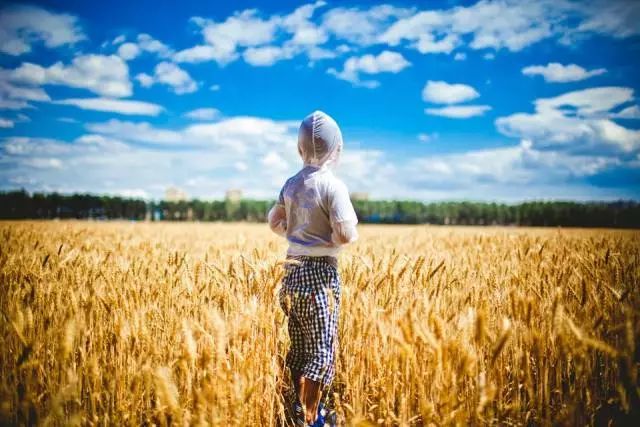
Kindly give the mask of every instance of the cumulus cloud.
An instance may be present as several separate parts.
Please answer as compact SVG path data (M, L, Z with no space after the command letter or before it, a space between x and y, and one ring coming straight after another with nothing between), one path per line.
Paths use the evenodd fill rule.
M522 74L530 76L540 75L548 82L573 82L583 80L606 73L607 70L603 68L594 69L589 71L580 66L573 64L564 65L559 63L550 63L546 65L539 65L529 66L522 69Z
M16 56L31 52L32 44L40 42L50 49L66 45L71 45L85 39L86 37L79 25L76 17L68 14L60 14L48 11L42 8L34 6L19 6L15 5L0 9L0 52L10 55Z
M429 102L443 104L453 104L468 101L479 97L480 95L473 87L463 84L452 84L442 81L434 81L428 80L422 92L422 97L424 101Z
M491 149L473 150L461 153L444 154L413 159L406 166L408 180L407 184L424 190L441 191L456 194L463 194L476 200L479 189L490 189L493 194L500 193L512 196L515 200L530 197L560 198L558 183L563 183L561 191L567 191L567 187L571 188L571 183L576 184L618 165L620 161L616 159L597 155L572 155L568 153L536 150L528 140L522 140L518 145Z
M236 116L222 119L213 123L202 123L192 124L178 130L158 128L146 122L130 122L113 119L106 122L89 124L85 127L93 133L109 136L128 141L162 145L180 145L223 147L236 151L246 152L252 145L267 147L270 142L280 143L291 138L290 144L295 144L298 137L294 137L298 122L276 121L264 118L245 116ZM292 152L297 153L295 147Z
M495 1L481 0L470 6L460 6L443 9L413 11L387 25L378 26L368 40L373 40L393 46L403 43L424 53L449 52L464 39L469 39L468 47L475 50L490 49L496 50L505 49L516 52L545 39L555 38L564 43L571 43L576 37L586 37L590 34L595 33L622 38L638 34L640 30L636 24L640 16L640 5L632 0L609 2L605 1L579 2L545 0L533 2L524 2L516 0Z
M132 95L132 88L128 72L128 66L120 57L113 55L107 55L88 54L75 57L68 66L59 61L49 67L45 67L27 62L12 70L8 78L14 82L30 86L61 85L76 88L86 89L99 95L113 97L124 97Z
M285 47L271 46L262 46L260 47L253 47L246 49L243 53L244 60L249 64L255 66L271 66L276 62L285 59L290 59L296 53L293 49Z
M314 3L301 6L296 9L290 14L283 17L281 21L281 27L293 36L288 40L288 44L292 46L314 46L325 43L328 39L328 35L326 29L313 23L311 19L316 10L326 5L325 1L317 1Z
M257 10L253 9L236 13L222 22L218 22L200 17L192 17L192 22L200 27L203 38L206 44L197 46L177 52L173 58L179 62L200 62L213 60L223 65L235 60L238 56L237 48L242 47L248 47L268 44L274 39L278 24L277 19L264 19L260 17Z
M407 67L411 65L402 55L396 52L388 51L384 51L377 55L368 54L358 57L350 57L345 61L342 72L331 68L328 72L340 79L348 81L358 86L363 86L373 88L380 84L376 81L360 81L360 74L398 73Z
M269 66L278 61L291 58L305 52L312 61L336 56L332 51L317 47L327 41L329 36L326 29L310 20L317 9L326 5L322 0L311 4L303 5L286 15L272 15L264 18L255 8L237 12L221 22L194 16L191 21L200 28L203 39L202 43L177 52L172 56L175 62L196 62L214 61L223 66L242 57L249 65L259 66Z
M443 37L437 40L432 34L426 34L420 36L414 46L419 52L424 54L431 53L442 53L449 54L460 44L460 40L459 36L452 34Z
M136 78L143 87L149 87L155 84L163 84L171 87L176 94L183 94L195 92L198 88L198 84L194 81L188 73L177 65L170 62L161 62L155 67L153 76L143 73L138 74Z
M358 45L366 46L377 42L382 31L398 18L406 17L412 13L412 9L405 9L387 5L378 5L368 9L352 8L335 8L330 10L323 15L322 22L322 27L324 28L336 38Z
M155 54L162 58L168 58L173 54L173 50L166 45L160 41L145 33L137 35L137 45L140 50L151 53Z
M141 51L137 44L128 42L120 45L117 51L118 56L120 56L123 60L127 61L131 60L135 58L139 55Z
M131 100L125 100L106 98L72 98L53 101L57 104L74 106L82 109L106 112L112 112L127 115L157 116L163 109L160 105L147 102Z
M18 85L10 81L11 71L9 70L0 69L0 110L6 109L9 110L18 110L31 107L33 106L26 101L49 101L50 97L42 88L29 86Z
M340 7L328 8L323 0L301 6L287 14L275 14L266 16L255 9L240 11L219 21L197 17L190 19L200 30L202 42L173 54L174 62L195 62L214 61L223 66L241 58L252 65L265 66L305 53L311 61L334 57L342 53L341 49L328 47L331 42L350 50L377 45L409 47L425 54L436 53L449 54L462 45L475 50L507 50L516 52L545 39L555 39L567 43L576 38L585 38L595 33L616 37L628 37L638 33L633 17L640 15L640 7L632 1L608 2L595 1L583 5L576 2L545 0L534 2L481 0L469 6L457 6L446 9L420 10L413 8L378 5L370 7ZM495 55L489 51L484 57L489 60ZM607 3L621 4L616 6Z
M274 198L287 177L292 175L301 164L296 146L297 122L277 121L264 118L239 116L224 119L214 123L193 124L179 129L162 129L145 122L133 122L114 120L86 125L87 133L71 141L20 137L0 138L0 183L21 182L30 191L86 191L102 193L119 193L124 189L131 189L134 181L135 187L153 196L161 196L167 186L174 185L187 189L190 194L199 197L222 197L227 188L242 188L248 197ZM167 149L173 145L181 150ZM239 173L250 170L251 174Z
M220 115L220 110L213 108L201 108L192 110L185 113L184 116L185 117L192 120L201 120L206 121L214 119Z
M634 152L640 149L640 131L623 127L610 119L612 110L634 100L633 89L613 86L593 88L570 92L551 98L538 99L534 101L535 111L531 113L518 113L496 119L497 130L506 135L531 140L535 147L542 149L561 149L577 152L596 152L616 150L624 152Z

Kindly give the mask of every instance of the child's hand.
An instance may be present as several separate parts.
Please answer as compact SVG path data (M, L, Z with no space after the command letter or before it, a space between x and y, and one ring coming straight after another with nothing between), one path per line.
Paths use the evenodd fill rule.
M333 224L331 238L332 242L337 246L344 245L353 242L358 239L358 235L355 223L346 221L344 222L338 222Z
M279 205L274 205L270 211L269 210L268 219L269 225L272 231L277 234L282 236L286 236L287 225L286 216L286 212L283 206Z

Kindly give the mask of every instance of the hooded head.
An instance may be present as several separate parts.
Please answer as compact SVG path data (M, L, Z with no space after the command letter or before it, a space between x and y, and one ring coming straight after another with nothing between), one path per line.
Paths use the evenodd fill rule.
M336 122L328 115L321 111L315 111L306 117L302 122L299 129L298 138L298 149L305 165L320 167L327 166L334 164L339 160L343 145L342 134Z

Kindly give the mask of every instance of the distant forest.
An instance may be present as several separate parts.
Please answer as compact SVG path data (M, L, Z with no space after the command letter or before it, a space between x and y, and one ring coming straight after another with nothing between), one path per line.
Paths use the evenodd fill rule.
M354 206L360 221L364 223L480 225L566 226L640 228L640 204L632 201L606 202L584 202L536 201L517 204L509 204L474 202L435 202L354 200ZM264 222L268 211L273 204L273 200L236 200L208 201L194 200L173 202L163 201L146 201L139 199L84 194L64 195L55 193L45 194L38 193L30 194L25 191L0 192L0 219L107 219L192 221L241 221Z

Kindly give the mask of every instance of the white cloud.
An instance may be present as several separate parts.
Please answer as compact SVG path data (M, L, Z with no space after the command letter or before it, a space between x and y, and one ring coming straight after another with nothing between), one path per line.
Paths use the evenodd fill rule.
M418 139L419 141L424 143L431 142L439 138L439 134L437 133L427 134L429 133L421 133L419 134L418 135Z
M409 47L424 53L451 53L458 47L463 45L475 50L507 50L516 52L542 40L554 38L569 44L573 39L595 33L618 37L627 37L639 33L633 17L640 16L640 7L629 1L615 2L623 6L614 6L602 1L591 2L583 5L576 2L547 0L524 2L517 0L481 0L470 6L457 6L446 9L421 10L384 5L351 8L339 7L325 10L325 1L318 1L298 7L289 14L265 16L254 8L235 13L220 21L196 17L190 19L201 30L202 42L177 52L172 57L175 62L194 62L215 61L222 66L241 58L252 65L265 66L305 53L309 58L311 67L315 60L334 57L345 52L341 47L351 51L376 44ZM494 52L485 52L484 59L494 59ZM326 45L333 41L341 48L331 48ZM368 86L375 86L375 82L369 82ZM320 16L318 9L325 11ZM616 16L623 12L626 16Z
M210 90L215 92L220 90L220 88L221 88L219 84L214 84L210 86L209 89Z
M287 170L289 166L287 161L276 152L274 151L269 151L266 155L262 157L261 162L262 165L267 168L274 171L280 171Z
M144 87L149 87L155 84L164 84L170 86L176 94L183 94L195 92L198 88L198 84L194 81L188 73L177 65L170 62L161 62L155 66L153 77L143 73L137 75L136 78Z
M483 115L487 111L491 109L491 107L486 105L453 105L455 106L450 106L438 108L425 108L425 114L458 119L470 118Z
M64 123L70 123L72 124L79 123L79 120L69 117L59 117L57 120Z
M226 63L232 60L224 55L220 56L218 51L213 46L205 45L198 45L193 47L176 52L173 57L173 60L177 62L197 63L213 60ZM233 59L235 59L234 55Z
M39 7L31 6L10 6L0 10L0 52L15 56L30 52L33 42L42 42L47 48L54 48L66 45L70 45L83 40L86 38L77 22L77 17L70 15L53 13Z
M10 79L16 82L32 86L53 85L61 85L89 90L99 95L113 97L124 97L132 95L132 90L128 72L128 66L120 57L113 55L107 56L103 55L89 54L75 57L69 65L58 62L48 67L43 67L37 64L25 63L11 72Z
M62 105L71 105L82 109L109 112L113 112L126 115L135 115L156 116L164 110L160 105L147 102L131 100L124 100L105 98L73 98L54 101L54 103Z
M220 115L220 110L213 108L200 108L184 113L184 117L194 120L201 120L205 121L214 119Z
M106 137L102 135L92 134L85 134L75 139L74 142L79 144L83 144L87 146L95 147L100 150L111 151L125 151L130 150L130 147L124 142L118 139Z
M18 113L14 117L10 118L4 117L0 117L0 128L9 129L9 128L13 128L17 123L29 122L32 120L27 115Z
M244 60L251 65L256 66L272 66L274 63L283 59L289 59L293 56L294 52L292 49L273 46L264 46L260 47L251 47L245 50L243 54Z
M236 170L240 172L244 172L248 170L248 167L246 163L242 161L238 161L234 163L234 167Z
M230 117L211 123L202 123L192 124L178 130L157 128L146 122L130 122L113 119L106 122L87 124L86 129L94 133L100 134L128 141L162 145L223 147L235 152L246 152L253 147L267 147L273 143L281 144L285 139L292 148L292 152L297 154L295 147L298 122L276 121L262 118L245 116Z
M173 51L166 45L148 34L143 33L137 36L137 44L139 48L143 51L155 54L162 58L167 58L173 55Z
M561 149L582 152L601 152L614 149L630 152L640 149L640 131L623 127L610 120L611 110L634 100L632 88L623 87L599 87L565 93L557 97L538 99L534 101L535 113L518 113L496 119L497 130L506 135L531 140L535 147L542 149Z
M133 59L137 57L141 53L141 49L139 48L137 44L128 42L120 45L117 51L118 56L120 56L123 60L128 61Z
M7 80L10 74L4 73L0 73L0 100L42 101L46 101L50 100L49 96L43 89L36 87L22 86L16 85Z
M621 0L615 1L597 0L587 5L587 7L579 7L583 5L576 4L580 11L584 15L584 19L571 31L574 33L595 33L609 35L618 38L625 38L640 34L640 28L637 24L640 20L640 4L634 0ZM572 35L570 31L569 41Z
M380 40L394 46L405 40L418 50L425 40L428 47L437 35L448 41L447 46L449 53L462 36L471 36L469 47L476 50L489 48L496 49L506 48L512 51L518 51L529 45L552 35L551 25L561 13L543 2L521 2L508 0L499 2L495 1L480 1L469 7L458 7L442 10L422 11L397 21L380 36ZM434 51L429 49L423 49L425 54Z
M33 108L33 106L26 102L22 100L18 100L8 99L0 97L0 110L18 110L28 108Z
M342 72L330 68L329 73L335 75L337 78L351 82L356 85L358 85L372 88L378 86L378 83L374 81L361 81L359 74L362 73L366 74L391 73L398 73L411 64L399 53L390 51L384 51L377 55L367 54L360 57L350 57L345 61Z
M175 54L174 52L170 47L146 33L141 33L136 37L135 41L130 42L126 42L126 37L123 35L116 37L111 44L118 45L117 55L126 61L132 60L144 53L150 53L160 58L168 58Z
M206 45L199 45L176 53L173 58L179 62L200 62L212 60L224 65L237 59L238 55L237 48L242 47L249 47L265 45L274 40L277 31L278 19L274 18L266 19L261 18L256 10L252 9L237 13L229 17L224 22L217 22L199 17L192 18L192 22L200 27Z
M467 59L467 57L466 53L462 52L459 52L454 55L454 60L457 61L463 61Z
M177 129L161 129L144 122L137 123L114 120L86 125L88 132L71 142L22 137L0 139L0 158L4 164L0 171L0 183L21 182L29 191L43 191L117 193L125 189L137 188L154 197L162 196L166 187L173 185L189 189L189 193L196 197L222 197L228 188L241 188L247 197L274 198L287 177L291 176L301 164L296 145L297 122L279 121L255 117L232 117L213 123L196 124ZM56 162L41 159L57 159L61 168L55 170ZM174 145L181 149L171 150Z
M292 34L292 38L287 43L293 46L314 46L325 43L328 39L328 35L326 30L320 26L314 24L311 19L316 9L321 8L327 4L323 1L317 1L314 3L301 6L296 9L290 14L282 18L281 26L288 32Z
M633 105L625 108L620 111L616 113L612 113L610 116L611 118L624 119L640 119L640 109L637 105Z
M607 112L616 107L634 99L633 89L625 87L614 87L599 87L570 92L551 98L538 99L534 101L537 111L551 111L562 110L563 107L570 107L576 111L564 111L569 115L575 114L581 116L603 116Z
M419 37L414 47L422 54L433 53L444 53L449 54L459 45L460 39L457 35L453 34L445 36L438 40L431 34L424 34Z
M178 145L183 141L183 137L180 132L171 130L154 128L150 123L144 122L137 123L133 122L121 121L116 119L112 119L102 123L91 123L86 125L86 129L94 133L108 136L123 140L153 144L163 145L174 144Z
M55 158L48 158L32 157L24 160L24 164L33 168L40 169L61 169L63 165L59 159Z
M480 95L474 88L468 85L460 84L452 84L442 81L434 81L428 80L422 92L422 97L424 101L442 104L453 104L467 101L478 98Z
M462 153L445 154L414 159L405 167L409 178L407 184L415 187L434 190L445 190L450 193L463 193L470 188L474 189L466 195L476 200L478 192L487 189L504 191L509 187L515 191L514 196L521 199L526 197L528 191L556 186L560 183L566 184L577 179L593 176L619 164L619 160L595 155L571 155L564 153L549 151L536 151L528 140L523 140L519 145L499 148L469 151ZM546 198L553 197L553 193L547 193Z
M339 39L348 41L355 44L364 46L376 43L380 33L394 20L400 17L406 16L412 11L406 9L398 8L388 5L378 5L369 9L347 8L335 8L330 10L323 15L322 27Z
M524 2L517 0L504 0L500 1L482 0L470 6L459 6L443 9L426 10L408 13L388 25L383 25L369 31L367 41L375 40L393 46L404 43L425 53L452 51L448 48L463 39L469 39L468 47L475 50L490 49L496 50L505 49L516 52L542 40L556 38L565 43L570 44L578 37L585 37L592 33L598 33L615 37L630 37L640 32L636 23L640 17L640 4L634 0L580 2L545 0L533 2ZM448 41L438 48L434 48L434 40Z
M337 169L338 176L348 183L350 191L359 191L370 192L377 197L380 196L392 197L399 194L400 187L404 184L404 180L403 175L397 172L403 169L404 165L399 168L393 163L387 159L387 153L381 150L365 149L355 149L347 146L338 162Z
M145 73L141 73L137 75L136 74L135 78L140 84L142 86L146 88L151 87L154 83L154 77L149 75Z
M571 82L583 80L606 73L607 69L600 68L587 71L586 69L575 64L564 65L559 63L550 63L545 66L541 65L529 66L522 69L522 73L529 76L538 75L543 76L544 80L548 82Z
M325 28L312 22L311 18L317 9L325 5L322 0L314 3L300 6L288 15L274 15L264 18L255 8L238 12L221 22L197 17L191 18L192 22L201 28L204 43L179 51L173 55L174 62L194 62L216 61L221 67L242 57L249 65L259 66L269 66L278 61L288 59L305 52L312 61L334 57L335 52L317 47L327 41L329 36Z

